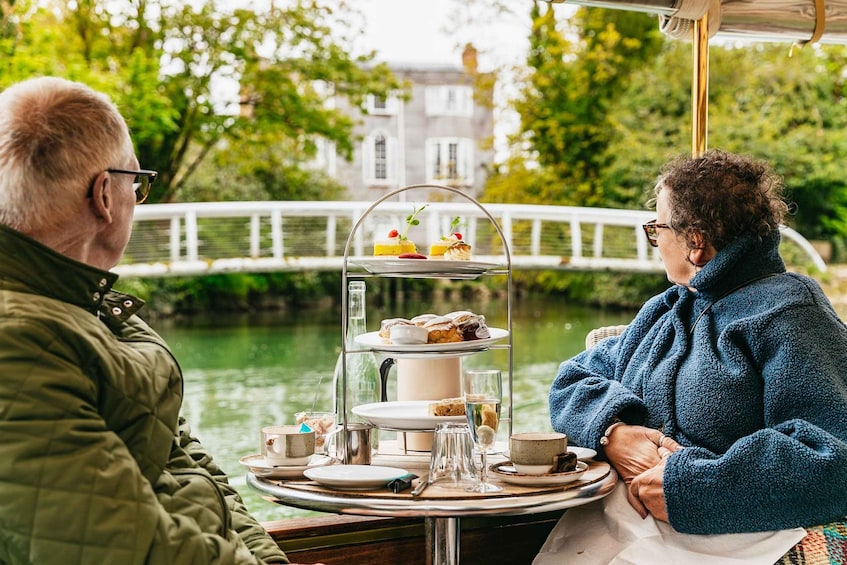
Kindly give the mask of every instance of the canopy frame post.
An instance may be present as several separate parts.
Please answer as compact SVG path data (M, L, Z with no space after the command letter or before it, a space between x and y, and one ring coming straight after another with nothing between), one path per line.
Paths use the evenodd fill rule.
M708 12L694 22L693 31L693 61L692 100L692 156L699 157L706 151L708 139L708 101L709 79L709 47Z

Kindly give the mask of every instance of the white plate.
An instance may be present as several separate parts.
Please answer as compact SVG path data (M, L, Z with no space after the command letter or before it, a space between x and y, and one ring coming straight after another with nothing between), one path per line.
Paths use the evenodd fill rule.
M489 270L501 267L501 264L475 261L454 261L439 259L400 259L396 257L357 257L350 259L351 264L363 267L367 271L372 274L442 274L449 275L454 273L459 274L481 274Z
M490 467L491 474L504 482L524 486L557 486L566 484L574 481L580 478L588 468L588 464L578 460L576 470L568 472L556 473L550 473L538 475L521 474L516 472L510 461L495 464Z
M567 450L576 454L579 461L583 461L593 459L597 454L595 450L588 448L573 446L568 446Z
M468 352L485 350L498 341L509 336L509 332L504 329L488 327L491 337L484 339L446 343L424 344L398 344L386 343L384 338L380 337L378 332L371 332L357 336L355 340L358 344L375 350L396 353L433 353Z
M424 400L422 401L394 401L373 403L356 406L352 408L353 413L378 427L409 431L434 430L436 425L441 422L467 422L466 415L454 416L433 416L429 414L429 405L438 401L435 400Z
M334 461L331 457L323 455L312 455L307 465L297 466L276 466L272 465L266 461L263 455L258 454L241 457L239 462L246 467L258 477L276 479L302 478L304 473L307 469L329 465Z
M360 490L379 488L384 487L393 480L409 472L400 468L369 465L334 465L332 466L308 469L304 473L306 477L323 485L339 489Z

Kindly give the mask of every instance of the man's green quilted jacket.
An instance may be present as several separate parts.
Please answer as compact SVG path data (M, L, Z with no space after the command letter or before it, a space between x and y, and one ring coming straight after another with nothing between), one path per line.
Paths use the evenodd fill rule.
M166 343L135 314L143 302L110 289L118 276L72 260L0 225L0 564L17 564L239 564L288 561L273 541L250 515L220 469L189 432L187 425L179 416L182 399L182 374Z

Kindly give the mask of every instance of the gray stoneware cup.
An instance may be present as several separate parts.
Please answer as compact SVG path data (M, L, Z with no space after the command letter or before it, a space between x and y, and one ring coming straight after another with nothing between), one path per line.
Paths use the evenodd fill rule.
M514 434L510 437L510 457L513 465L518 472L524 474L544 474L550 472L555 462L557 455L567 451L567 437L564 433L550 432L530 432Z

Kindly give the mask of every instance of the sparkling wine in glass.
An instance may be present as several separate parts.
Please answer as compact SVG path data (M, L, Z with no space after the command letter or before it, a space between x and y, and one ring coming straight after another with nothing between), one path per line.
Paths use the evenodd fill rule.
M462 391L465 401L467 418L474 442L481 451L481 470L479 482L467 490L484 493L501 491L502 488L488 482L487 450L494 445L499 422L502 398L502 379L500 370L487 369L483 370L468 370L461 377Z

